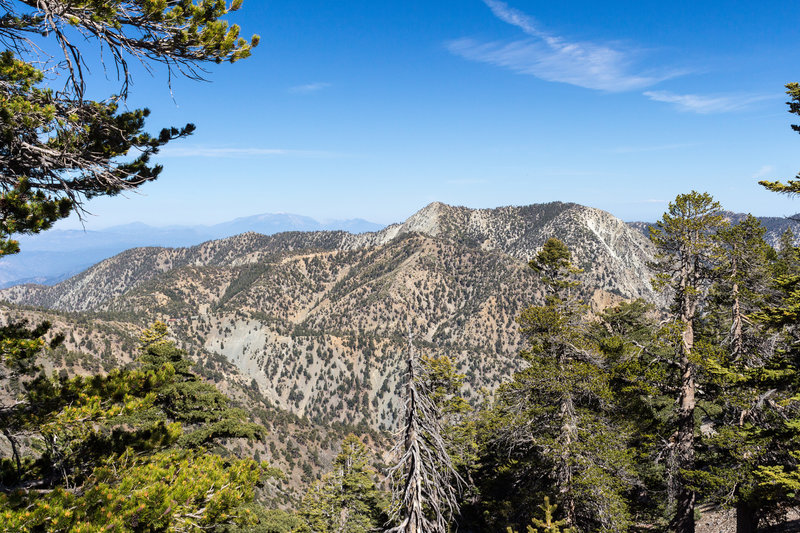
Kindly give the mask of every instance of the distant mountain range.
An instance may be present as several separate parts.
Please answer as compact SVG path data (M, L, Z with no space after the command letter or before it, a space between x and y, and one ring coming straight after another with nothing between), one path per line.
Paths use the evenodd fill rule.
M0 298L8 302L71 313L74 319L104 321L135 330L155 319L166 320L181 345L203 361L221 358L233 364L242 377L276 406L323 423L364 423L375 429L393 429L402 405L395 393L409 323L425 353L450 355L467 378L468 397L503 382L520 364L516 355L525 344L515 319L524 308L541 299L541 289L526 264L549 237L558 237L571 248L574 263L584 270L584 281L593 309L601 309L621 300L640 297L666 307L666 295L653 292L648 261L653 258L654 246L645 236L647 224L628 224L603 211L565 202L490 209L471 209L432 203L404 221L376 231L357 234L344 231L294 231L268 235L250 232L185 248L146 247L127 250L53 286L26 284L1 290ZM774 243L791 223L784 219L767 219L768 240ZM102 347L77 344L73 348L91 352ZM130 230L136 237L151 230L134 227ZM264 234L277 228L251 225ZM67 239L60 241L61 252L71 249ZM242 227L231 223L225 231L236 232ZM164 228L173 240L180 233Z
M598 309L625 298L641 297L661 303L662 296L652 291L647 261L653 254L652 244L636 229L603 211L574 204L558 203L476 210L433 202L402 223L358 235L342 231L286 232L267 236L251 232L186 248L139 248L128 250L54 286L22 285L1 290L0 297L8 302L74 313L79 317L140 327L155 319L165 320L183 347L203 360L221 357L236 366L246 384L251 382L273 405L320 422L365 423L374 429L393 429L403 406L395 394L400 378L401 359L409 323L426 353L451 355L467 376L468 396L477 398L481 387L494 388L518 368L517 353L524 344L515 319L526 306L541 299L541 290L526 264L549 237L557 236L569 245L575 263L585 270L587 294Z
M160 247L186 247L247 232L254 232L268 235L289 231L309 231L340 230L356 234L381 230L382 225L359 219L336 220L323 223L306 216L291 214L260 214L209 226L177 226L156 227L138 223L117 226L95 231L71 230L52 230L37 235L19 237L22 253L0 259L0 288L26 283L52 285L79 273L97 263L130 248L155 246Z
M243 217L214 225L183 226L179 225L156 227L137 222L94 231L72 230L51 230L34 236L19 236L22 253L0 259L0 289L27 283L53 285L74 276L105 259L109 258L128 249L140 247L187 247L248 232L270 235L292 231L343 231L354 234L376 232L382 229L383 225L360 219L337 220L321 222L307 216L277 213ZM767 229L767 240L772 246L776 245L781 234L788 228L797 226L796 222L780 217L758 217ZM647 236L650 223L642 222L626 223ZM727 217L734 223L744 218L744 214L726 213Z

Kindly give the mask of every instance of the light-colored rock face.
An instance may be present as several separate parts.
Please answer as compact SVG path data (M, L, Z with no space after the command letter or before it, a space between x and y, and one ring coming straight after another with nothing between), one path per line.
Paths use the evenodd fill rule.
M605 211L578 205L557 203L522 207L504 207L493 209L472 209L448 206L437 202L429 205L413 215L404 223L391 226L377 233L359 235L354 239L346 241L345 245L353 248L383 245L401 235L414 232L448 239L486 250L495 250L524 261L532 259L548 238L555 237L565 242L572 251L574 262L586 271L585 283L630 298L641 297L661 304L660 296L653 291L650 285L651 272L647 264L653 257L654 247L643 234Z
M514 318L539 297L539 288L527 265L548 238L561 238L573 252L573 262L585 270L584 279L595 306L609 305L624 297L659 300L650 287L647 263L654 250L641 233L601 210L561 203L476 210L433 203L403 222L377 232L355 235L342 232L287 233L271 236L248 233L186 249L131 249L53 287L15 287L0 292L9 301L71 311L96 311L142 323L156 318L171 319L169 325L189 350L222 355L278 405L308 417L354 423L364 418L375 427L391 428L402 408L395 394L405 342L404 334L409 321L428 354L452 356L467 377L469 395L506 380L518 365L517 353L524 345Z

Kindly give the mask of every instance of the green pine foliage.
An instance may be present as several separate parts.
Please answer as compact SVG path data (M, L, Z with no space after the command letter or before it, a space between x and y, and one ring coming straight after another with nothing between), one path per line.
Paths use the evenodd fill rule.
M144 456L131 452L107 459L98 465L78 491L60 486L40 495L22 490L0 495L0 516L7 531L36 532L167 531L191 531L218 530L226 524L248 524L254 522L252 512L240 504L252 500L255 487L265 472L252 461L227 461L218 456L177 449L168 449Z
M379 490L376 481L376 473L369 463L369 454L365 444L354 435L350 434L343 440L341 452L335 458L332 471L326 474L308 490L298 512L303 524L296 531L314 533L365 533L379 530L389 520L386 511L388 503L386 494Z
M47 376L33 364L24 382L24 393L14 404L3 406L1 422L4 435L15 445L14 458L0 460L0 515L13 531L106 531L203 530L212 530L235 524L244 525L257 522L250 510L243 506L254 499L255 487L276 471L251 460L230 459L208 452L216 438L255 437L261 430L242 421L241 413L230 411L227 399L212 387L183 386L194 383L183 355L166 337L166 328L158 323L143 336L142 354L145 361L139 369L113 370L107 374L73 378ZM42 345L42 338L24 339L42 330L22 335L24 342L37 341L33 347ZM151 341L153 331L159 332L159 339Z
M214 386L204 382L190 370L191 364L185 353L177 348L173 342L166 340L166 324L157 322L143 332L141 342L141 359L144 371L170 367L174 370L175 378L158 389L155 403L163 412L169 421L181 423L182 433L178 441L178 446L191 448L208 445L220 439L236 438L255 439L263 437L264 429L258 425L246 422L246 415L243 410L231 407L230 400Z
M630 514L625 496L634 479L631 454L626 445L627 431L613 421L614 400L600 350L590 336L585 304L578 298L580 283L576 276L581 272L571 264L569 250L559 241L551 238L531 264L546 288L545 304L525 309L518 321L532 348L520 354L526 363L525 368L514 374L512 381L498 390L496 404L483 420L481 430L485 442L479 470L474 476L479 482L484 516L498 529L502 523L529 521L530 517L520 513L554 490L566 525L580 531L625 531L630 523Z
M147 109L124 110L130 81L129 61L165 65L171 74L200 78L198 67L205 62L235 61L249 56L259 37L243 40L236 25L230 25L221 17L241 7L242 1L209 0L170 2L162 0L48 1L2 0L2 36L5 49L0 56L0 256L19 252L18 242L11 235L40 232L74 211L82 213L82 203L92 197L114 195L158 178L162 167L149 161L167 142L191 134L195 126L164 128L156 136L144 132L144 122L149 113ZM122 80L119 94L96 100L86 98L85 70L107 70L102 61L113 61ZM50 73L61 77L65 86L61 90L46 81L41 65L51 64ZM104 56L91 56L85 42L103 49ZM44 52L56 46L62 53L54 61ZM139 154L128 160L128 154Z
M773 371L780 357L774 348L775 337L765 330L763 322L753 318L759 310L774 301L777 295L770 281L771 264L778 256L763 240L765 230L754 217L749 216L737 224L720 230L715 234L721 250L716 267L716 282L711 288L706 308L698 329L698 352L702 359L706 423L713 422L713 428L701 433L702 449L696 469L690 476L700 492L717 503L735 508L740 523L748 522L754 531L759 521L781 509L783 498L763 485L757 474L760 465L771 464L782 455L782 444L774 439L773 430L779 417L765 396L783 378Z
M544 514L544 519L532 518L532 525L526 526L526 533L539 533L539 527L543 533L574 533L574 529L563 527L567 524L565 520L554 520L554 515L557 509L557 505L551 504L548 496L545 496L543 504L539 506ZM518 533L510 527L507 527L507 533Z
M659 325L659 316L654 306L640 299L616 305L601 312L591 326L592 334L604 356L616 407L613 413L615 423L629 431L627 446L632 455L635 481L626 495L628 500L633 520L636 524L649 524L653 527L666 528L667 516L668 471L664 455L664 443L668 441L674 431L672 415L678 387L674 370L674 347L680 340L680 331L670 325Z
M650 233L650 238L656 248L656 258L652 265L656 275L653 281L654 288L667 291L672 297L671 317L675 326L680 332L680 340L676 345L676 369L680 382L678 397L674 410L674 435L670 438L667 452L670 466L669 500L674 509L672 527L679 533L692 533L695 529L695 510L698 494L685 474L695 468L696 453L698 386L701 359L695 348L697 323L703 313L707 291L710 286L719 252L714 234L727 225L720 205L709 194L693 191L687 194L678 195Z
M441 430L442 436L454 467L461 471L467 472L469 467L477 461L476 420L474 416L473 409L461 394L465 376L457 371L451 358L444 355L436 357L424 355L420 359L420 363L427 382L427 388L430 392L430 399L440 416Z

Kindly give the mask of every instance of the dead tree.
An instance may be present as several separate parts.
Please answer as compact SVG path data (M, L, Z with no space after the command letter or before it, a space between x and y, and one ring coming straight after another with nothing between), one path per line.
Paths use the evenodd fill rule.
M454 468L441 432L440 414L430 398L426 374L415 357L411 335L409 331L405 392L405 407L404 424L398 436L398 442L393 451L397 461L389 471L393 480L393 518L397 525L389 529L387 533L446 533L449 520L459 512L458 496L465 483Z

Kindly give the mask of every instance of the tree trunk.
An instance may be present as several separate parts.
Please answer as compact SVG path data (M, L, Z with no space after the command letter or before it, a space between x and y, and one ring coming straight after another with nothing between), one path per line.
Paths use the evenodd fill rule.
M572 447L576 437L575 433L577 425L575 418L575 410L572 397L568 392L562 400L560 412L562 420L561 435L561 452L559 474L559 490L562 499L561 504L564 508L566 527L573 527L576 522L576 516L575 501L573 493L573 468L571 463Z
M760 518L756 509L745 503L738 503L736 507L736 533L756 533L757 531L759 520Z
M572 395L568 390L561 398L561 404L559 408L559 414L561 418L561 434L558 438L561 442L561 457L559 457L558 478L558 490L561 495L561 505L564 510L564 517L567 527L573 527L575 523L575 500L572 485L572 446L577 438L576 433L578 424L575 418L575 405L572 399ZM558 354L558 368L563 376L564 368L567 362L566 352L562 349Z
M409 405L406 427L405 450L413 450L413 458L409 473L407 484L409 496L408 501L410 505L407 511L408 524L407 529L408 533L421 533L419 527L422 521L423 506L422 497L422 483L419 466L420 456L418 448L418 429L416 419L417 405L414 365L413 354L413 349L409 335L409 352L407 362L407 393Z
M682 362L683 371L682 384L678 414L678 426L675 445L676 463L678 469L691 469L694 465L694 425L695 391L694 368L685 355ZM696 499L694 491L688 489L681 473L678 471L679 484L676 513L674 520L675 533L694 533L695 529L694 511Z
M696 387L694 366L690 359L694 344L693 321L695 313L695 306L692 300L685 297L683 304L681 320L684 326L681 347L681 364L682 381L677 415L678 421L675 444L676 466L679 470L688 470L694 468L694 414L696 403ZM676 505L676 512L673 523L675 533L695 533L695 519L694 514L696 499L696 494L688 488L682 474L678 472L679 487L677 492Z
M18 480L21 479L22 474L21 469L21 463L16 441L14 437L7 428L3 428L3 433L7 439L10 443L12 448L12 453L15 463Z
M736 280L738 273L738 266L735 254L736 250L734 246L734 252L732 260L732 274L731 276L733 280L732 291L733 304L732 309L732 325L731 329L732 343L732 361L738 361L743 353L743 320L740 301L740 293L739 284Z

